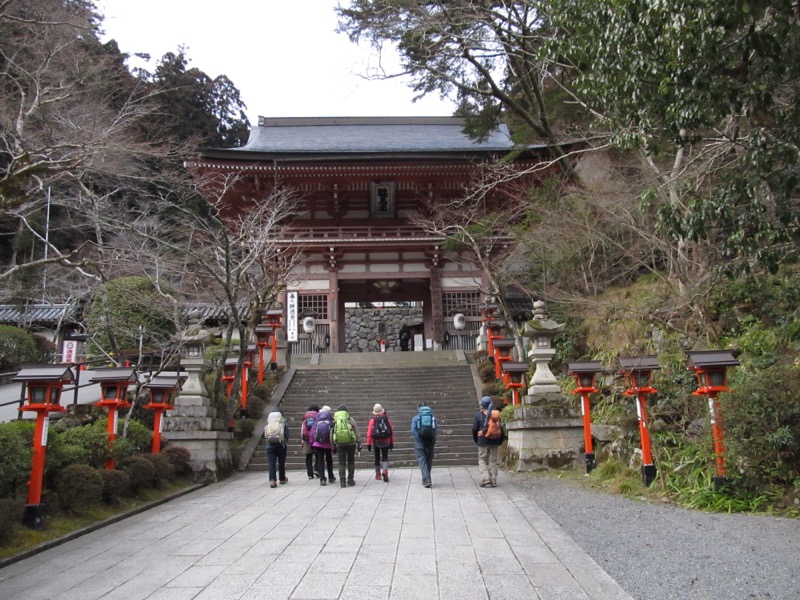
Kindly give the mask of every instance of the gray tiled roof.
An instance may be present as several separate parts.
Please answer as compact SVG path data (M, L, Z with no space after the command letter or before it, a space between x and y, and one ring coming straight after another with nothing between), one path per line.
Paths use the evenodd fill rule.
M74 322L77 316L78 307L73 304L43 304L13 305L5 304L0 306L0 325L7 325L19 327L27 327L32 325L45 326L55 326L59 321Z
M283 118L269 119L261 117L257 126L251 128L249 140L245 146L234 150L245 152L309 154L326 153L434 153L509 152L514 146L506 126L501 124L485 141L476 142L463 133L464 119L454 117L405 117Z

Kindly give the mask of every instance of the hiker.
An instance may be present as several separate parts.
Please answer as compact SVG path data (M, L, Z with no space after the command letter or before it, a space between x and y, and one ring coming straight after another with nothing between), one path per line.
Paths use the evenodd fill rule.
M431 474L437 431L436 419L431 408L424 402L418 403L418 413L412 418L411 425L411 430L414 437L414 448L419 465L422 477L422 485L427 488L431 488Z
M319 476L319 472L316 472L313 464L315 455L315 450L312 446L311 432L320 408L317 404L311 404L303 416L303 422L301 426L301 447L305 455L305 462L308 478L313 480L315 476Z
M288 431L288 424L281 409L277 409L269 413L267 424L265 427L265 436L267 443L267 450L269 470L269 479L271 488L276 488L278 477L281 485L288 483L286 476L286 462Z
M339 463L339 475L341 487L354 486L355 458L356 449L361 449L357 425L354 419L350 416L346 405L340 404L334 414L334 426L332 432L332 440L335 445Z
M374 447L375 480L382 480L388 483L389 479L388 474L389 465L388 456L389 450L393 450L394 439L393 428L389 419L381 404L376 403L373 408L373 416L368 425L366 440L366 446L368 453Z
M480 402L480 410L474 415L472 431L473 439L478 447L478 464L482 479L480 486L485 487L489 486L496 487L498 471L498 450L503 441L504 436L499 416L499 411L493 409L490 396L484 396Z
M333 471L332 448L331 432L333 427L333 415L328 405L322 407L317 415L311 434L311 444L315 452L315 467L320 479L320 486L328 485L325 476L327 466L328 479L332 483L336 481Z

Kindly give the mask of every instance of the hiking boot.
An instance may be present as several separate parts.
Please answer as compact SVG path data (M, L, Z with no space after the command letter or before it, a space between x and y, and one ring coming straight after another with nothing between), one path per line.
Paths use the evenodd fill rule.
M322 478L320 478L320 485L322 486L326 486L327 484L327 483L326 479Z
M491 481L489 480L485 480L480 483L480 487L488 487L491 485Z
M336 480L337 479L333 476L330 476L329 479L330 483L334 483Z
M382 479L381 474L378 470L377 472L376 470L375 479L376 480L380 481Z
M346 488L347 486L347 482L345 480L341 480L340 478L340 485L342 488Z
M497 487L497 485L496 481L492 481L491 483L491 487Z
M312 474L308 475L308 477L309 480L312 480L316 477Z
M429 488L433 485L432 484L430 480L427 480L423 481L423 486L427 488Z
M270 488L276 488L277 486L277 484L275 480L270 480Z
M280 479L280 484L283 485L288 483L288 478L283 478L285 479Z
M354 479L348 479L347 481L347 485L350 486L355 486L355 482Z
M388 472L387 470L383 470L382 473L382 477L384 482L388 482L389 480Z

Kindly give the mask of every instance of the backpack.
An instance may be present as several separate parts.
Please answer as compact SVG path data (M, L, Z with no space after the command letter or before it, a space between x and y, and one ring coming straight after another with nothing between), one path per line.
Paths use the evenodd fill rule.
M349 412L342 410L334 412L333 442L337 444L343 444L356 442L357 438L351 422Z
M265 437L267 442L271 445L278 445L284 443L285 439L285 420L283 416L280 412L273 412L269 414L267 424L265 428Z
M372 436L375 439L390 439L392 436L392 429L387 416L384 415L374 417Z
M324 412L320 412L317 416L314 427L314 442L323 443L330 443L330 436L332 425L332 416L330 412L326 411Z
M430 440L434 439L434 427L435 419L431 408L426 406L419 407L417 425L418 435L421 440Z
M310 436L316 420L317 411L307 411L304 415L304 420L302 428L301 435L302 440L307 442L311 441Z
M485 423L483 429L483 438L490 440L497 440L503 438L503 429L500 417L500 411L495 409L490 412L483 410Z

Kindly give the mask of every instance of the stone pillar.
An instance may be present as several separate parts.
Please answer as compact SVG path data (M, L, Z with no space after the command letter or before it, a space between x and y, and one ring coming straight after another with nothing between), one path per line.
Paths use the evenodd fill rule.
M535 302L533 320L526 324L524 334L532 340L532 346L527 355L536 368L527 395L523 397L520 406L514 408L514 420L507 423L508 437L508 449L506 461L518 471L571 467L583 464L583 424L579 408L573 405L572 399L562 393L557 379L550 370L549 363L556 351L552 348L552 338L565 329L565 324L558 324L548 318L544 312L544 302Z
M212 407L203 379L206 368L205 359L201 356L189 358L182 358L181 363L186 372L187 378L181 390L174 401L174 409L166 413L163 437L172 444L186 448L191 454L190 462L196 482L206 483L216 481L227 476L232 470L230 446L234 434L226 431L224 420L216 418L216 410Z

